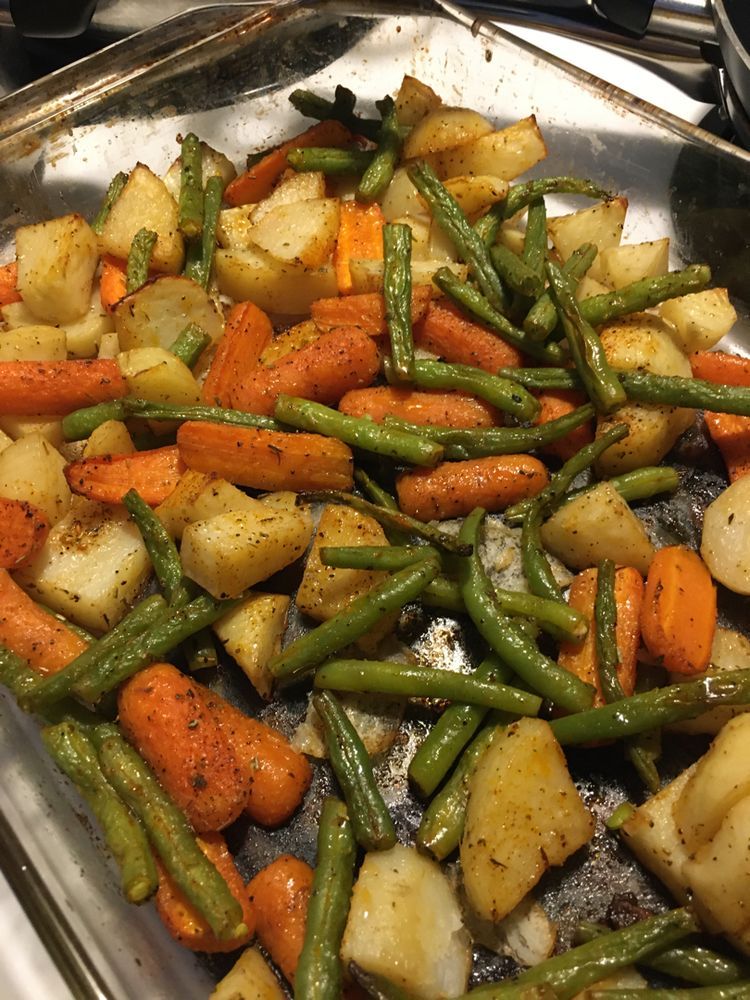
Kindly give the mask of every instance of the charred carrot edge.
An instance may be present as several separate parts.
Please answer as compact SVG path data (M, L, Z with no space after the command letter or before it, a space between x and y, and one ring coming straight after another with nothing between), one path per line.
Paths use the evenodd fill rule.
M214 865L226 882L232 894L242 907L244 923L249 930L242 938L230 940L219 940L204 919L187 900L158 860L159 884L155 900L157 912L171 936L182 945L192 950L213 953L232 951L244 945L252 938L255 927L255 913L244 883L222 834L208 832L198 837L197 842L201 850Z
M725 463L730 484L750 473L750 417L746 417L729 414L714 413L706 411L704 415L706 425L712 439L719 449Z
M51 674L59 671L87 648L86 641L45 610L36 605L12 578L6 570L0 569L0 644L4 646L29 663L32 668L43 674Z
M726 385L750 387L750 359L717 350L716 352L697 352L690 355L690 361L693 377L707 381Z
M260 489L274 490L349 489L353 483L353 457L350 449L339 441L313 434L302 433L296 434L189 421L182 424L177 433L177 443L182 460L188 468L209 474L213 473L235 484Z
M313 869L304 862L290 855L282 855L259 872L248 884L247 891L255 909L257 937L289 982L293 984L297 965L304 941L308 906L314 874Z
M317 403L335 404L349 390L370 385L380 369L380 356L374 341L357 327L342 327L323 334L310 344L285 355L272 365L254 370L234 387L231 398L234 408L262 415L271 415L280 394L302 397Z
M494 374L502 367L520 367L524 361L520 351L502 340L485 327L465 316L456 306L443 300L430 301L424 319L414 327L414 345L430 351L448 362L471 365Z
M371 388L353 390L345 394L339 401L338 408L340 412L357 417L367 417L380 423L389 415L415 424L459 428L491 427L498 423L499 415L491 405L470 395L456 392L421 391L398 387L380 386Z
M100 302L105 311L111 314L120 300L125 297L127 293L126 262L110 255L102 256L100 282Z
M16 261L12 261L0 267L0 307L22 301L22 297L17 289L17 265Z
M224 200L232 207L257 202L269 194L277 180L287 167L287 154L291 149L310 146L344 146L353 140L353 134L344 126L336 120L326 120L312 126L300 134L284 143L268 154L252 167L235 178L225 189Z
M131 489L136 490L143 500L151 506L158 506L173 492L186 468L175 445L162 448L122 455L110 455L94 456L70 463L65 470L66 479L72 491L89 499L107 503L121 503L124 496Z
M717 619L715 587L709 571L698 554L684 546L664 547L656 553L649 567L641 616L641 629L644 642L651 655L658 658L667 669L677 673L692 674L704 671L708 665Z
M548 474L544 465L536 458L526 455L505 455L455 462L445 462L433 469L417 470L401 474L396 483L400 510L421 521L439 520L465 516L478 507L491 511L497 511L539 493L548 483Z
M108 359L90 360L42 361L0 361L0 415L30 416L41 415L65 416L75 410L122 397L127 394L127 386L116 361Z
M267 315L251 301L235 304L227 317L223 335L219 341L201 392L202 401L210 405L229 406L232 388L241 377L258 366L261 354L271 341L273 334L273 327Z
M376 203L366 205L354 200L349 200L341 203L339 227L337 241L333 259L339 293L343 295L351 294L353 287L350 265L352 260L379 260L383 258L383 239L382 232L385 219L380 206Z
M572 412L587 401L583 393L572 390L555 390L535 394L540 404L540 411L533 423L540 426ZM594 440L593 424L589 422L574 430L561 439L543 447L541 451L566 461L576 454L586 445Z
M319 299L313 302L310 307L311 317L320 328L325 330L353 326L358 327L370 336L384 336L387 332L386 310L384 296L378 292L373 292ZM419 322L425 314L433 294L431 285L419 285L412 288L411 313L413 324Z
M640 615L643 602L644 584L641 575L633 567L621 567L615 571L615 599L617 610L616 640L620 658L617 670L618 679L626 696L632 695L635 689L637 656L640 639ZM568 599L570 606L588 618L590 626L585 640L581 643L561 642L557 663L580 679L596 688L595 707L605 704L601 688L595 637L594 611L598 574L596 568L591 568L577 574L571 585Z
M2 529L0 536L0 569L17 569L30 561L44 544L49 533L50 523L45 513L33 505L25 501L0 497L0 522Z

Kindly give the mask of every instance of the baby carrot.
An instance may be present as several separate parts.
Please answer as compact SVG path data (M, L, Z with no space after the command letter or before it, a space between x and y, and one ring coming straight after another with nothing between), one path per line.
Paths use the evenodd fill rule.
M122 455L93 456L70 463L64 471L71 490L90 499L106 503L121 503L124 495L132 489L136 490L143 500L151 506L158 506L172 493L186 468L175 445L162 448Z
M233 386L246 374L258 366L261 354L271 341L273 334L273 327L266 314L251 302L247 301L234 305L227 318L223 335L219 341L201 392L201 401L213 406L228 406Z
M383 243L382 232L384 219L381 208L377 203L363 204L355 200L349 200L341 203L338 237L333 259L339 293L344 296L352 292L353 284L350 268L351 260L380 260L383 256Z
M720 450L726 466L730 484L750 473L750 417L706 411L703 416L711 438Z
M107 313L112 313L118 302L127 295L126 262L109 255L104 255L101 264L100 289L100 303Z
M357 326L370 336L384 336L387 332L386 310L384 296L378 292L371 292L315 300L311 305L311 317L320 329L329 330L339 327ZM418 322L424 315L434 292L430 285L418 285L412 287L411 308L412 324Z
M750 386L750 359L722 351L711 351L709 352L697 352L690 355L690 363L694 378L725 385L744 386Z
M312 868L303 861L287 854L279 857L260 871L248 884L247 891L255 910L257 935L259 941L289 982L293 984L297 965L304 941L308 906L314 874Z
M481 324L469 318L455 305L443 299L430 301L424 317L414 328L414 341L416 346L426 349L448 362L470 365L494 374L502 367L517 367L522 364L522 352L501 339Z
M0 497L0 522L2 529L0 536L0 569L16 569L29 562L44 544L49 533L50 525L48 518L40 509L25 501Z
M572 412L587 401L583 393L565 389L536 393L541 408L539 413L533 421L533 425L542 425ZM572 431L560 439L543 447L542 451L566 461L581 450L580 449L594 440L593 423L589 422Z
M386 417L394 417L420 425L433 425L456 428L492 427L500 420L497 410L488 403L473 396L456 392L422 391L392 386L380 386L353 390L344 395L339 402L338 408L340 412L357 417L368 417L380 424Z
M127 394L127 386L116 361L109 359L91 360L39 361L0 361L0 415L33 416L42 414L65 415L80 408L123 397Z
M16 261L12 261L0 267L0 306L3 306L22 301L22 297L17 290L16 286L17 280L17 265Z

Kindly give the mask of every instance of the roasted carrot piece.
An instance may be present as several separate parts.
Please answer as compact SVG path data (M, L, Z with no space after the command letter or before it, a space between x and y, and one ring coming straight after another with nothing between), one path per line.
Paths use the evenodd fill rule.
M116 361L110 359L41 361L0 361L0 415L28 416L43 415L63 416L77 409L123 397L127 394L127 386Z
M352 200L341 202L338 237L334 254L334 263L339 293L344 296L352 292L353 284L349 263L354 260L380 260L383 256L382 229L385 221L380 207L376 202L368 205Z
M270 344L273 336L273 328L268 316L252 302L247 301L235 305L231 310L226 321L223 335L219 341L201 392L202 401L210 405L223 406L229 405L232 387L245 375L257 367L263 350Z
M90 499L106 503L121 503L124 495L131 489L136 489L144 501L152 506L158 506L173 492L186 468L176 445L122 455L107 455L93 456L70 463L64 471L71 490Z
M379 352L373 340L357 327L343 327L324 334L305 347L287 354L272 365L254 370L237 384L232 393L232 403L235 408L258 414L272 414L277 397L282 394L302 397L319 403L334 404L349 390L371 384L378 372L380 365Z
M572 390L554 390L535 394L540 402L540 410L533 423L537 425L544 424L566 415L587 401L583 393ZM577 453L580 449L594 440L593 423L588 423L572 431L561 439L543 447L541 451L547 454L553 455L565 461Z
M49 533L50 525L48 518L40 509L25 501L0 497L0 522L2 529L0 536L0 568L5 569L19 568L31 559L44 544Z
M353 480L353 460L351 450L342 442L315 434L302 433L296 434L199 422L184 422L178 430L177 442L181 458L188 468L209 474L213 473L235 484L267 490L345 489L351 487Z
M304 862L290 855L282 855L260 871L248 884L247 891L255 909L257 937L259 941L289 982L293 984L297 965L304 941L308 907L314 873L312 868Z
M721 384L739 386L750 386L750 359L717 350L716 352L697 352L690 355L690 360L693 376L704 380Z
M111 255L103 255L101 264L100 287L100 303L107 313L112 313L118 302L127 295L126 263L118 258Z
M386 309L383 295L377 292L318 299L310 307L311 317L321 329L330 330L340 327L358 327L370 336L381 336L387 333ZM419 285L412 288L411 315L413 324L421 320L434 293L430 285Z
M222 829L238 817L247 804L249 789L244 770L233 744L208 705L207 690L170 664L156 663L139 672L121 687L118 698L120 724L127 738L153 768L160 782L199 833Z
M17 281L17 264L15 260L0 267L0 306L3 306L22 301L22 298L16 287Z
M422 521L438 520L467 516L475 507L483 507L490 511L497 511L540 492L548 483L548 474L544 465L534 457L526 455L504 455L454 462L445 462L432 469L421 469L403 473L396 482L399 505L402 511Z
M255 913L245 885L224 839L221 834L208 832L196 838L200 848L223 877L235 899L240 903L243 909L243 921L248 929L247 934L237 940L221 941L216 937L205 920L188 901L158 860L159 884L155 899L157 912L172 937L181 944L194 951L215 953L232 951L244 945L252 938L255 927Z
M284 143L268 154L252 167L235 178L225 189L224 200L233 207L260 201L270 193L275 183L287 167L287 154L292 149L301 147L316 146L334 147L348 145L354 138L351 132L336 120L326 120L312 126L305 131Z
M490 427L498 423L499 415L489 403L466 394L457 392L419 391L396 387L379 386L371 388L352 390L344 395L338 403L339 412L358 417L368 417L377 422L382 422L389 415L417 424L457 428Z
M456 306L442 299L430 302L423 320L414 327L414 340L416 345L432 352L448 362L471 365L494 374L502 367L519 366L523 363L522 355L517 349L506 343L487 328L465 316Z
M244 714L224 699L206 690L206 705L233 746L243 771L249 794L245 809L253 820L265 826L276 826L290 818L301 803L312 779L312 772L306 757L294 749L285 737L277 730Z
M618 679L626 696L632 695L635 689L637 660L640 637L640 615L643 602L644 586L640 573L632 567L620 567L615 572L615 599L617 611L616 640L620 658L617 670ZM602 706L605 702L601 687L595 637L594 609L597 589L598 571L593 567L577 574L571 585L568 600L570 605L588 618L590 626L585 640L581 643L561 642L557 663L596 689L594 706Z
M710 412L706 411L704 417L710 436L719 449L725 462L730 484L750 473L750 417Z
M686 674L703 672L708 666L717 619L716 590L709 571L697 553L682 545L664 547L656 553L649 567L641 616L641 629L644 642L649 652L671 671Z

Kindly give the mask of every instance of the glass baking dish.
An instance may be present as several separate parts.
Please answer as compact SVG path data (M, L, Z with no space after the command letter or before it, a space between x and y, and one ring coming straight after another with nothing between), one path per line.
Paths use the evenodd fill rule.
M475 108L501 125L535 113L550 151L536 173L585 175L632 200L625 235L629 241L671 236L672 266L703 260L713 267L716 283L729 286L740 316L733 347L741 351L747 337L750 259L750 155L642 102L446 4L330 3L288 2L265 8L253 3L208 7L180 15L0 101L0 261L12 257L15 227L74 210L91 218L113 174L142 160L162 172L178 153L176 136L190 129L241 164L248 151L270 145L303 127L286 96L301 84L328 94L339 81L357 92L366 113L374 100L396 90L405 72L432 85L449 102ZM35 724L0 692L0 863L77 997L206 998L217 969L174 945L150 906L136 911L121 899L114 873L83 805L43 752ZM600 917L617 886L658 904L658 892L633 865L599 840L571 877L558 876L549 896L550 913ZM313 859L316 808L330 781L320 768L306 808L288 829L267 833L246 828L231 831L230 840L247 877L284 849ZM389 776L388 796L404 838L416 828L415 811L405 786L403 754L384 763ZM620 787L610 773L605 780L588 775L586 798L604 814ZM217 683L257 712L244 679L220 675ZM261 709L288 731L301 711L301 703ZM567 205L563 198L550 203L552 211ZM490 974L492 963L483 962L479 975Z

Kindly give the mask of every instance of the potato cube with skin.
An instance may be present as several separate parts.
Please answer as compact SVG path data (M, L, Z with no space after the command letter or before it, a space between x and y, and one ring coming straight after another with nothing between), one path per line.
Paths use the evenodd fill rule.
M13 443L13 439L7 434L4 431L0 430L0 455Z
M395 100L396 113L399 124L407 126L414 126L427 115L441 106L442 100L431 88L413 76L405 75L402 82Z
M600 266L602 281L616 289L638 280L662 275L667 272L669 259L669 238L663 238L658 240L636 244L628 244L603 249L600 256Z
M739 632L718 627L714 635L708 672L713 673L721 673L739 669L750 669L750 640ZM736 706L727 705L717 707L691 720L684 720L668 727L675 731L694 734L702 733L716 735L728 721L738 715L750 710L750 705ZM669 683L677 683L697 680L705 675L697 674L687 677L683 674L671 674Z
M286 995L273 972L256 946L245 950L232 968L218 983L211 994L209 1000L285 1000Z
M709 350L717 344L733 327L737 319L737 314L731 302L726 288L713 288L671 299L661 304L660 315L672 325L682 348L686 353Z
M154 511L157 516L173 539L180 539L186 526L194 520L193 511L195 501L207 485L216 479L215 475L211 475L188 469L181 477L176 487L172 492Z
M215 479L206 484L196 498L192 506L192 520L205 520L216 515L236 511L248 511L262 516L266 512L266 508L262 502L251 497L225 479Z
M236 661L260 696L268 700L271 696L274 679L266 667L270 659L280 651L287 620L290 598L285 595L261 593L252 594L239 606L217 621L212 627L227 651Z
M426 156L426 160L431 164L441 179L452 178L462 175L488 175L507 181L515 179L546 157L547 148L533 115L496 132L491 132L462 145Z
M302 203L280 205L263 216L259 222L254 222L251 234L254 243L275 258L285 263L301 264L307 267L318 267L329 261L335 247L339 225L339 201L335 198L310 199Z
M444 185L458 203L465 214L472 216L492 206L506 197L508 189L508 181L495 177L483 175L479 176L459 176L447 180Z
M101 304L99 293L95 290L92 295L88 311L80 319L64 324L62 328L65 335L68 354L74 358L84 358L95 357L103 336L114 330L114 322L112 316L105 310Z
M202 140L200 144L201 164L201 181L204 188L209 178L216 176L220 177L225 188L236 176L236 170L233 164L225 154L215 149ZM180 155L172 163L164 176L163 181L170 194L177 203L181 187L182 160Z
M37 435L42 437L55 449L60 449L64 442L61 418L53 415L41 415L30 417L22 416L6 415L0 417L0 429L14 440Z
M290 316L309 314L310 305L315 299L337 296L338 289L335 271L332 264L309 268L301 264L282 262L256 246L245 250L217 250L215 256L215 273L219 291L236 300L249 300L265 311Z
M620 245L628 203L626 198L618 197L589 207L568 215L550 218L548 222L548 232L553 245L562 261L566 261L574 251L584 243L593 243L599 252L588 272L588 276L603 281L601 257L602 251Z
M25 500L42 510L53 526L64 517L70 507L71 495L64 473L65 461L58 451L40 434L35 433L19 438L0 454L0 496L12 499Z
M279 206L297 204L301 212L306 208L298 203L326 198L326 179L323 172L310 172L301 173L290 172L289 176L282 179L272 193L262 200L251 207L253 223L258 223L267 215Z
M165 403L179 405L192 405L200 402L200 389L190 369L172 353L160 347L142 347L120 353L118 357L118 364L127 384L130 395L156 403Z
M432 154L462 146L492 132L492 127L488 120L474 110L440 105L423 117L412 129L404 142L403 151L403 158L407 160L427 157Z
M145 347L160 347L167 351L188 323L194 322L216 342L223 332L223 319L213 302L204 289L189 278L176 276L164 276L148 283L118 303L114 312L114 324L123 351Z
M63 360L67 359L66 337L64 331L56 327L43 325L32 325L18 328L12 331L0 333L0 361L48 361Z
M379 260L359 260L355 259L349 262L354 294L383 291L383 262ZM466 280L468 272L467 265L452 260L442 259L435 260L431 258L417 259L413 257L411 263L412 286L423 285L431 285L434 274L440 267L447 267L462 281ZM438 295L437 286L433 286Z
M93 431L86 442L83 450L82 457L86 458L98 455L132 454L136 450L129 432L126 426L122 421L110 420L103 423Z
M63 323L78 319L86 313L90 304L94 274L98 263L98 253L96 235L81 215L71 214L15 230L18 272L17 287L26 305L39 319L54 323Z
M393 178L384 195L381 208L386 222L392 222L407 217L418 219L428 222L430 218L429 210L413 184L405 167L398 167L394 173Z
M750 475L737 480L721 493L704 511L702 539L700 552L714 579L736 593L748 595L750 591Z
M217 242L219 247L231 249L245 249L253 246L252 231L253 224L252 219L254 206L247 205L221 210L218 217L217 228Z

